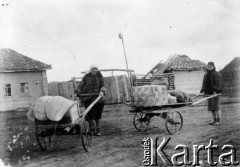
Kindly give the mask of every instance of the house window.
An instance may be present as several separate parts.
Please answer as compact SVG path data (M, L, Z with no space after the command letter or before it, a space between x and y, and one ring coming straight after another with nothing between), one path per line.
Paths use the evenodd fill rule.
M29 95L28 87L28 83L20 83L20 88L21 94L28 95Z
M4 93L4 96L11 96L11 84L4 84L3 87L4 91L3 89Z

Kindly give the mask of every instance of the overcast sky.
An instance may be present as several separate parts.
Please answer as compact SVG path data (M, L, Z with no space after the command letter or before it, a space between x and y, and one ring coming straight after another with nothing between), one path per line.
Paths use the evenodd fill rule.
M129 67L137 73L146 73L161 60L165 61L171 54L186 54L192 59L198 59L206 63L213 60L218 68L222 68L234 58L240 56L240 0L147 0L50 0L0 0L0 48L9 48L30 57L52 65L52 70L47 71L48 81L65 81L74 76L81 76L81 72L87 70L92 63L97 64L101 69L116 68L126 68L121 40L117 37L119 32L123 33Z

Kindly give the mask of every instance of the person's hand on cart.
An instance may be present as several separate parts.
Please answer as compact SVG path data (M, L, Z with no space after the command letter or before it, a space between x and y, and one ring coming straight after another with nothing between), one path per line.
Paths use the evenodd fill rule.
M104 87L103 86L100 90L100 91L99 95L103 97L106 95L106 88Z
M99 96L101 96L101 100L104 101L105 101L106 89L107 88L103 87L100 89Z
M100 90L99 96L104 97L104 93L101 91Z
M206 96L206 95L204 90L200 90L200 94L197 96Z

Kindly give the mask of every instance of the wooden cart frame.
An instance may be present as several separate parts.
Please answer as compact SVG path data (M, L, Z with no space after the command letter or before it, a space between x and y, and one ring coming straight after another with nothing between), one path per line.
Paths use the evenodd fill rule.
M40 121L36 119L35 118L36 129L35 134L36 132L36 139L39 146L43 151L49 150L51 148L52 138L54 136L70 135L74 135L78 136L79 139L81 139L82 147L83 145L84 150L88 152L91 145L92 136L89 132L89 130L88 123L84 120L81 121L73 124L64 118L63 119L57 122L49 120L44 121ZM79 114L79 119L81 116L79 112Z
M222 94L216 94L214 95L196 95L193 99L197 97L201 97L201 99L192 102L180 103L166 105L150 107L138 107L130 103L125 103L125 104L133 109L128 112L134 113L133 122L134 127L139 131L146 131L148 126L149 126L151 118L155 116L159 117L165 120L165 127L168 133L173 135L179 133L183 126L183 118L181 114L178 110L181 108L186 107L192 107L208 99L213 98L217 96L220 96Z
M43 151L49 150L51 147L52 140L52 136L73 135L77 135L81 140L82 145L85 151L88 152L91 146L92 138L92 134L89 130L89 124L85 119L86 115L90 110L98 101L103 95L104 94L86 94L81 96L94 96L99 95L95 101L91 103L88 108L85 109L85 111L81 112L80 111L79 103L76 100L75 104L77 104L78 108L78 112L79 116L77 120L73 123L69 123L70 120L66 120L65 116L64 118L59 121L50 121L52 120L40 121L36 119L35 118L36 129L35 131L36 135L36 139L39 146ZM69 111L71 108L70 106Z

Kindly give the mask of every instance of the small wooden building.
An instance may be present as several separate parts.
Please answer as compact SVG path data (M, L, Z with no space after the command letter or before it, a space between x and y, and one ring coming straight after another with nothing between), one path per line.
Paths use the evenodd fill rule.
M183 55L174 55L169 57L167 61L164 63L159 62L154 68L150 70L148 74L150 74L153 76L158 74L167 73L173 73L174 75L174 89L184 91L190 94L197 93L199 93L200 89L201 89L203 77L205 73L204 70L204 66L206 66L206 64L198 60L193 60L188 57L189 56Z
M1 87L0 94L0 111L14 110L15 109L29 107L29 105L37 99L37 98L48 94L48 92L46 70L51 69L51 66L18 53L13 50L9 49L0 49L0 83Z

